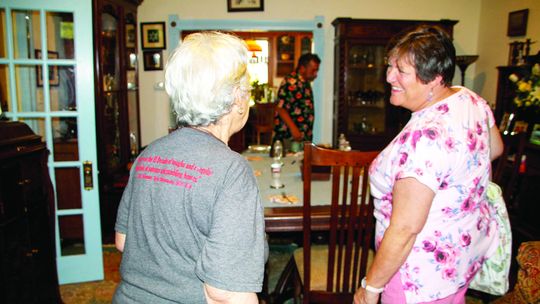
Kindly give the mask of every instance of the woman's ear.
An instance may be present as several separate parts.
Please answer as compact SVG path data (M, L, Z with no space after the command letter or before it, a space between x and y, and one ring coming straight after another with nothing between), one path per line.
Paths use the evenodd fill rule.
M441 85L445 86L444 85L443 79L441 75L437 75L432 81L435 85Z
M234 99L233 104L233 108L236 107L236 111L239 113L243 113L245 106L245 102L243 94L244 94L240 88L236 88L233 93Z

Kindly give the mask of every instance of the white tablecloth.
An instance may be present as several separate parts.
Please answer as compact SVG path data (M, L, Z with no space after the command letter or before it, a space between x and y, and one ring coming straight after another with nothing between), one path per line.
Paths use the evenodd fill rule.
M278 189L274 189L270 187L272 181L271 168L272 158L266 154L260 153L243 153L253 169L257 178L262 200L264 207L279 207L302 206L303 198L303 182L301 177L300 164L303 158L290 155L282 159L283 165L281 169L281 180L285 187ZM312 205L325 205L329 204L331 193L331 180L326 181L312 181L312 190L311 194ZM288 196L296 197L299 200L293 204L287 202L283 203L278 203L270 201L272 196L281 196L283 192Z

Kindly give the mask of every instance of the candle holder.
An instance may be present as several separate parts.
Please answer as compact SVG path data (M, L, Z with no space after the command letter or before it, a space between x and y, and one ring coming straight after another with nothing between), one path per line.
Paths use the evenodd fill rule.
M461 85L464 86L465 74L465 72L468 66L473 63L477 60L479 56L477 55L463 55L459 56L456 56L456 63L458 66L461 72Z

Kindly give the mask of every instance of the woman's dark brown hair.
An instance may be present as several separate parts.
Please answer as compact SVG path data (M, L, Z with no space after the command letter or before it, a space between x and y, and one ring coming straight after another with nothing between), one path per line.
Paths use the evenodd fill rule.
M415 67L417 75L420 81L427 83L431 81L439 74L442 78L442 83L446 86L450 86L455 73L455 50L452 41L446 31L437 26L420 25L411 31L408 31L392 40L389 46L388 58L392 58L403 59Z

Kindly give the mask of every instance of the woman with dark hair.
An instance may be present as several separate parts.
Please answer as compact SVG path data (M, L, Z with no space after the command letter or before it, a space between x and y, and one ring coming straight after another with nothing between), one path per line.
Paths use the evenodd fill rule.
M491 161L502 153L502 141L491 110L485 100L467 88L451 85L455 69L455 49L448 35L439 27L421 26L398 38L388 53L388 67L386 79L391 86L390 103L412 111L411 119L403 129L373 162L370 168L370 190L375 199L376 235L375 244L377 252L371 267L355 295L354 303L377 303L381 294L381 303L465 303L465 294L469 283L484 261L498 245L498 230L493 217L495 210L487 203L486 191L491 171Z

